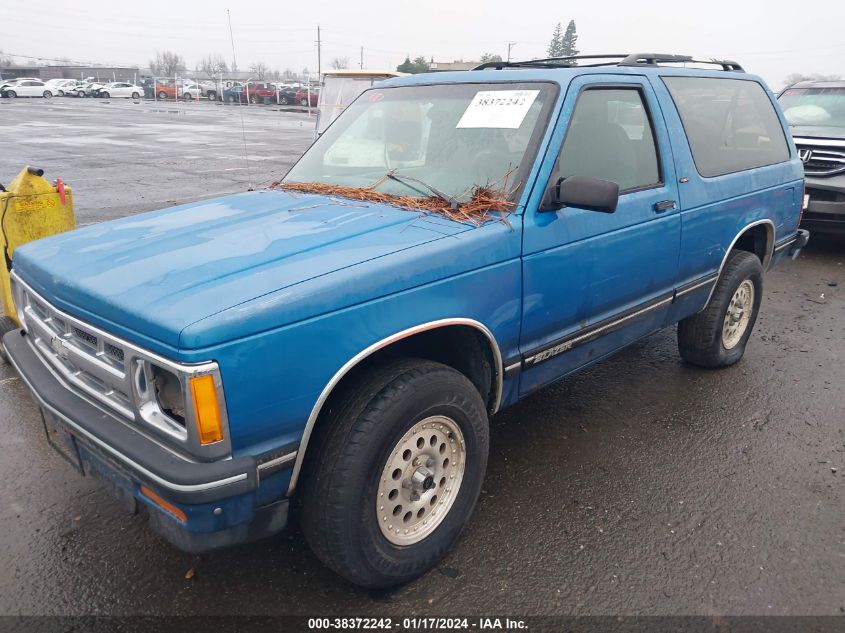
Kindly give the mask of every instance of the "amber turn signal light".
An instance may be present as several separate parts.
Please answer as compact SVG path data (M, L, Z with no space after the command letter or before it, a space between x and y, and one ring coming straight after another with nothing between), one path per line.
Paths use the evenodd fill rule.
M141 484L140 489L141 493L155 504L181 521L186 522L187 518L184 512L178 507L164 499L147 487Z
M222 426L214 378L212 374L190 377L190 384L194 408L195 417L199 434L200 443L204 445L223 440Z

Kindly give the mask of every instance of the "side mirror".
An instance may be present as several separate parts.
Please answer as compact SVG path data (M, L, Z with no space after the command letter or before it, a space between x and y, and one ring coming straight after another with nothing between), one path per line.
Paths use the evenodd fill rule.
M619 192L618 184L614 182L590 177L578 176L571 176L567 178L558 178L554 184L550 183L544 196L540 211L554 211L566 207L573 207L608 213L614 213L618 204Z

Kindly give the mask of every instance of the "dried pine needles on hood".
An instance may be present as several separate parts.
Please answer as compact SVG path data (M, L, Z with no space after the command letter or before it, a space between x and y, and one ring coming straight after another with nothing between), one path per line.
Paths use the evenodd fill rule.
M412 196L392 194L376 191L375 188L384 182L389 176L381 178L368 187L354 187L312 182L286 182L274 183L271 187L288 191L351 199L360 201L382 203L425 214L432 213L442 215L454 221L463 222L478 226L490 221L500 221L510 226L507 216L517 205L509 199L518 188L518 184L508 189L509 172L498 182L481 186L475 185L468 193L468 200L454 205L447 200L438 196ZM457 197L465 198L465 194Z

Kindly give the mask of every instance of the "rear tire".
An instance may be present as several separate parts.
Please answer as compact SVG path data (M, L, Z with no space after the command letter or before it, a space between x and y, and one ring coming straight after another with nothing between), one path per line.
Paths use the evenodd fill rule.
M383 588L410 581L438 563L449 551L469 519L479 495L486 468L489 444L488 421L484 403L475 386L462 374L443 364L410 358L387 365L353 386L336 400L312 439L300 493L302 530L314 552L328 567L355 584L370 588Z
M167 93L163 91L162 91L158 93L158 99L162 100L166 100L167 98Z
M678 346L681 357L688 363L707 368L719 368L733 365L741 359L759 313L763 288L763 269L758 256L745 251L732 251L729 256L711 297L704 310L679 322L678 327Z

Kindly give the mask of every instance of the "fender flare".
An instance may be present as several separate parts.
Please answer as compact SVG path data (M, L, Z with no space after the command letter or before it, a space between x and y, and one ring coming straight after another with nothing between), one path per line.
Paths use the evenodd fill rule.
M760 219L752 222L744 226L735 236L726 250L717 272L716 283L714 283L704 305L705 307L709 304L727 261L727 259L739 239L750 229L756 226L763 225L767 225L767 248L762 262L762 266L764 271L768 270L770 264L773 256L776 233L775 226L772 220L768 219Z
M493 401L492 413L497 412L500 406L503 392L503 375L501 351L495 337L489 328L477 320L457 317L426 322L401 331L379 340L358 353L346 362L332 377L322 390L313 407L307 421L298 447L289 485L286 495L291 496L295 490L304 460L305 454L313 429L325 403L334 389L344 377L357 365L375 352L401 340L422 332L457 325L472 327L484 334L489 343L494 358L495 380L495 395Z

